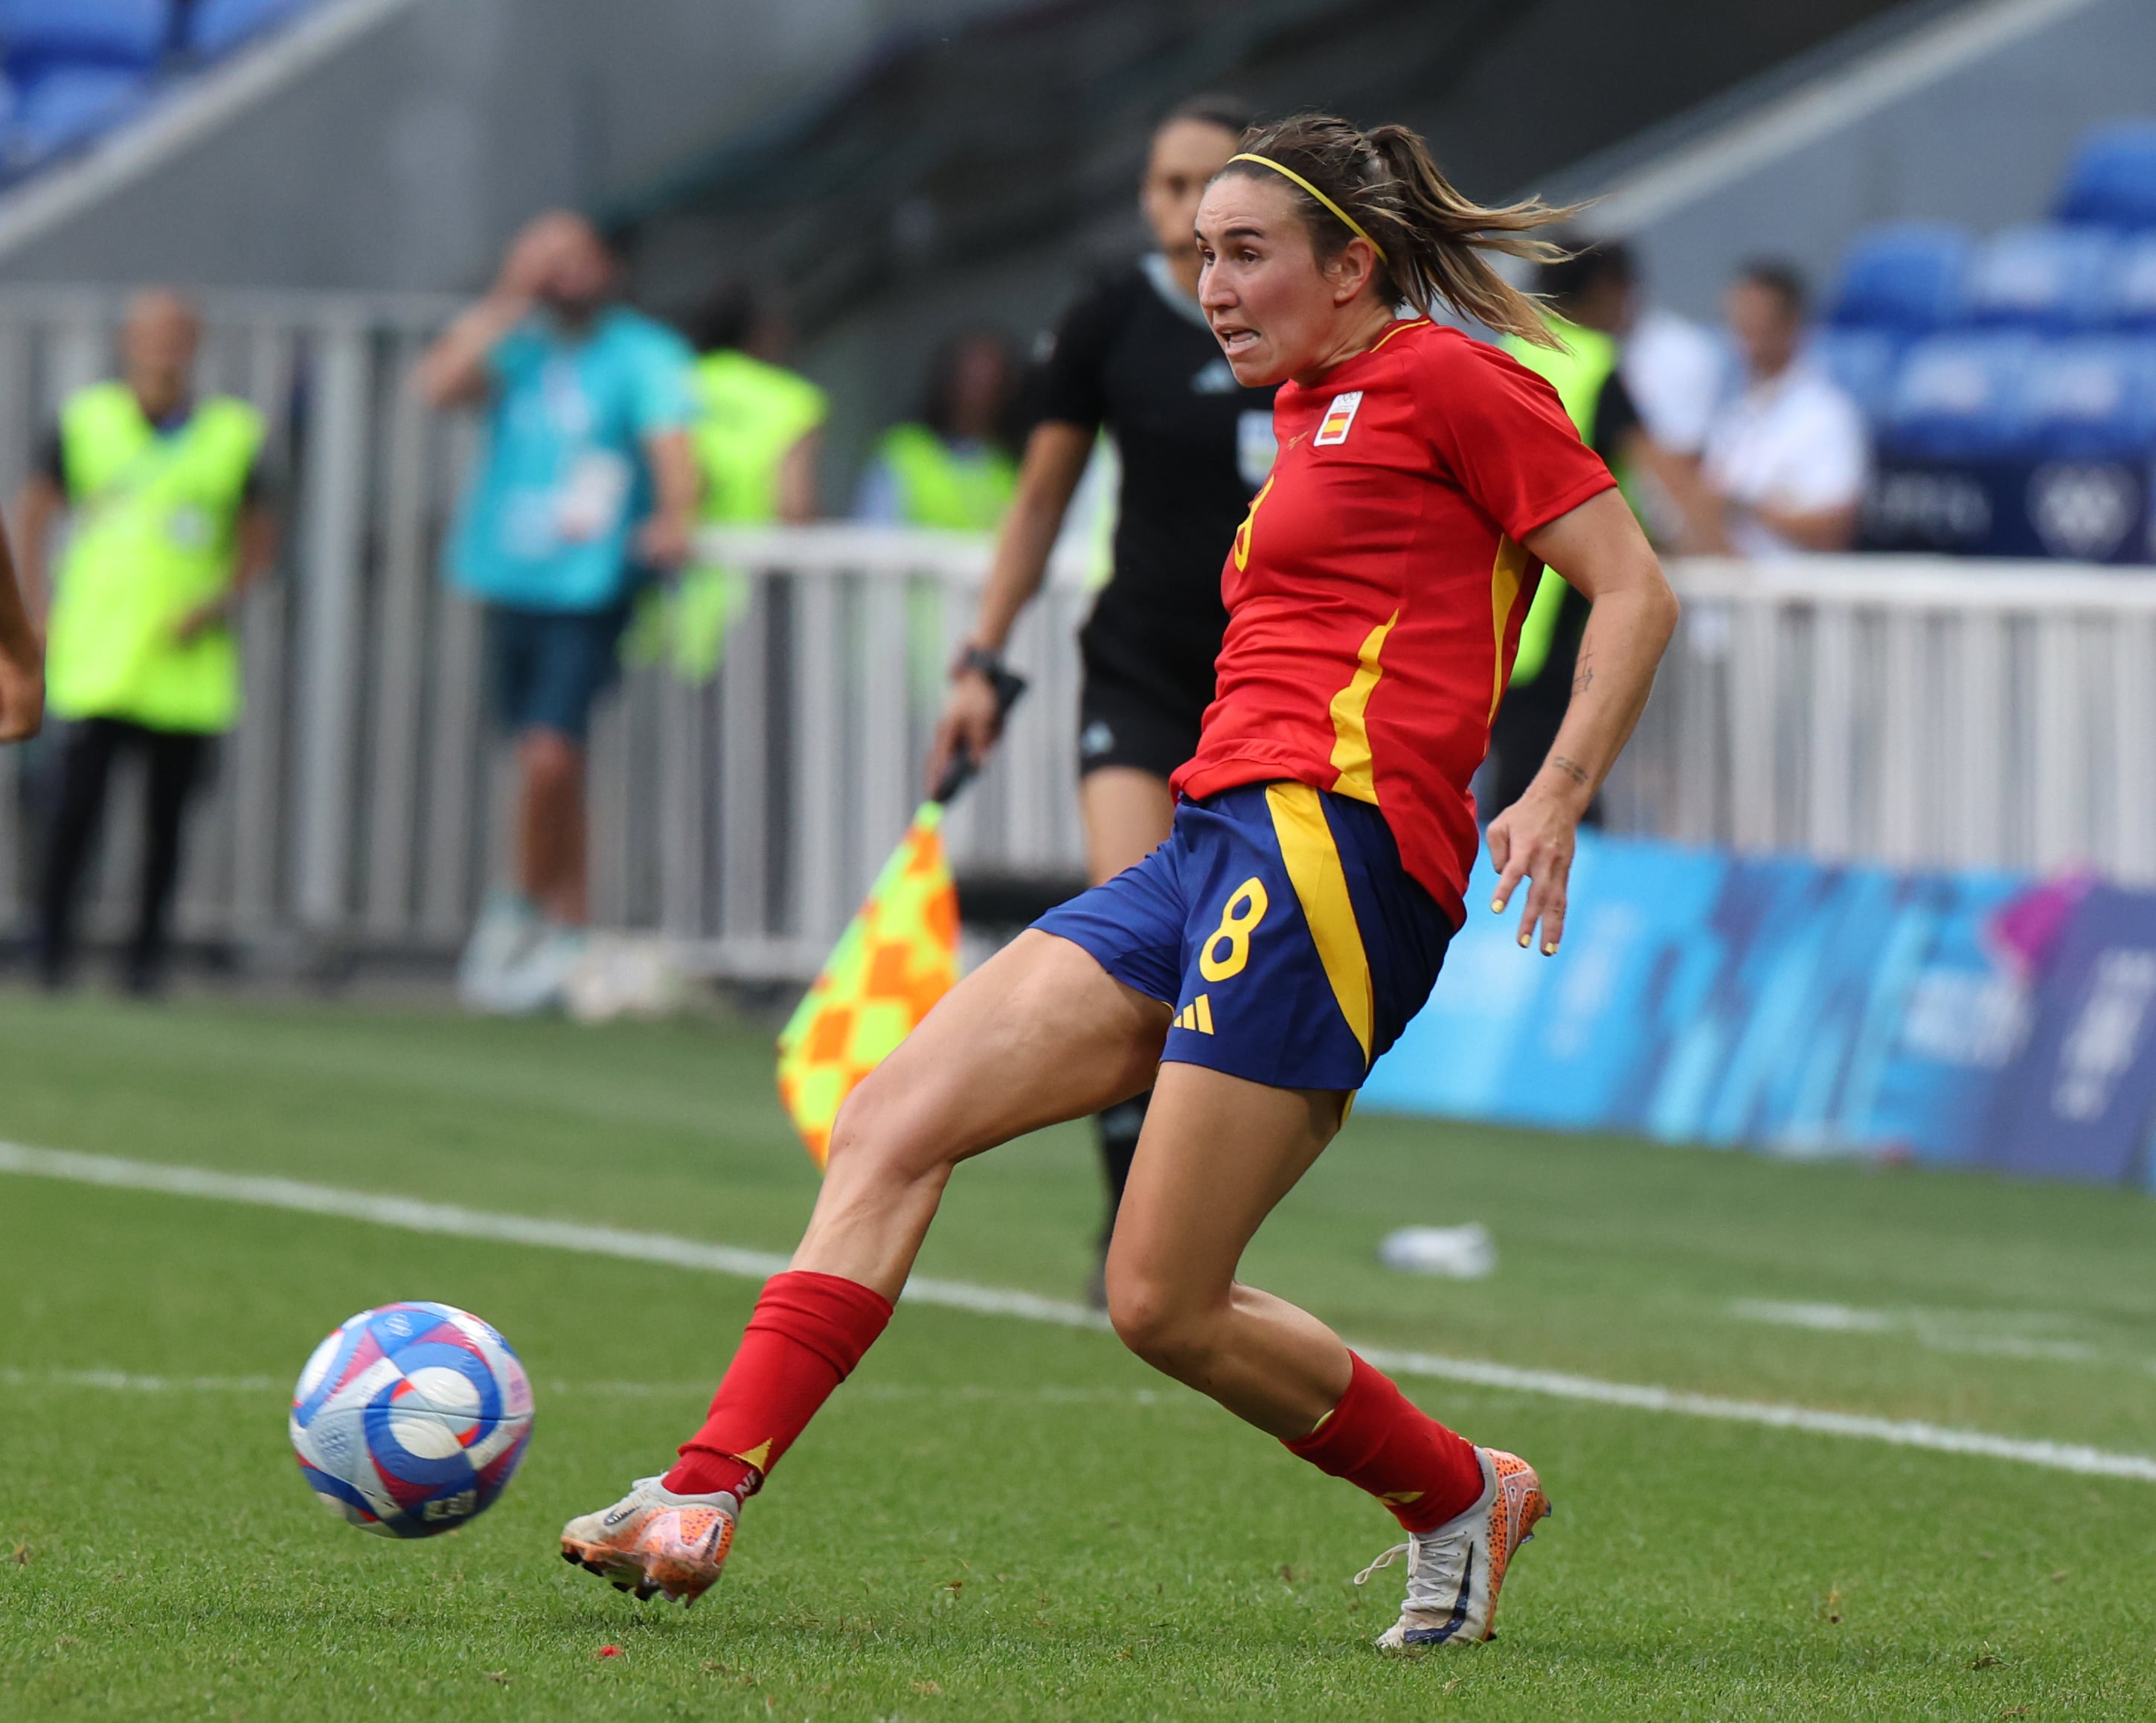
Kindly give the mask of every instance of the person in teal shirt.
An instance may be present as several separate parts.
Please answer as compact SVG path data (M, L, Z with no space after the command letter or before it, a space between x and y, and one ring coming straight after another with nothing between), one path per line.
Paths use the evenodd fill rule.
M493 894L467 950L459 980L467 1004L482 1010L533 1011L554 1003L583 949L587 900L584 744L592 704L616 672L619 640L636 588L654 572L678 570L689 555L700 487L687 431L694 415L689 347L668 328L615 301L617 262L598 232L580 216L557 211L537 218L513 243L494 290L449 326L421 362L419 385L437 407L475 406L485 413L486 439L449 540L446 561L450 582L486 604L491 679L501 717L515 738L520 779L514 889Z

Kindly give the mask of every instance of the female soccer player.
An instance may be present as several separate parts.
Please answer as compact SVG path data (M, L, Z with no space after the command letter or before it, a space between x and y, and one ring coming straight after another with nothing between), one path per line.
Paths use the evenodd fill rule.
M978 612L957 665L929 768L931 783L960 750L982 760L998 737L1000 712L991 678L1016 618L1040 587L1050 553L1102 428L1113 438L1122 464L1111 576L1081 632L1079 771L1090 881L1097 885L1142 859L1168 836L1176 803L1169 777L1195 751L1226 621L1220 587L1221 557L1272 459L1270 387L1245 387L1225 362L1197 300L1199 264L1193 227L1199 197L1235 150L1253 115L1231 98L1199 95L1177 105L1151 137L1139 202L1160 249L1091 285L1064 315L1041 382L1039 423L1028 439L1016 500L1001 534ZM1102 1263L1146 1111L1142 1093L1104 1110L1096 1120L1107 1199ZM1104 1296L1100 1271L1089 1291L1096 1305Z
M1419 315L1440 300L1533 339L1545 326L1481 254L1544 250L1527 233L1557 214L1538 203L1485 209L1455 192L1411 131L1305 116L1251 137L1205 192L1197 218L1209 324L1241 381L1278 382L1279 464L1251 505L1223 571L1230 621L1199 748L1178 774L1173 838L1140 864L1045 917L955 989L845 1105L816 1210L789 1270L769 1281L708 1416L670 1472L564 1530L564 1556L640 1592L692 1600L717 1577L743 1504L883 1328L955 1164L1018 1135L1156 1085L1107 1265L1111 1319L1139 1356L1383 1502L1406 1531L1407 1579L1405 1607L1378 1644L1401 1653L1488 1638L1507 1561L1548 1507L1537 1474L1520 1458L1472 1444L1424 1413L1316 1318L1235 1279L1248 1239L1338 1129L1354 1089L1425 997L1455 926L1477 839L1470 791L1540 565L1552 563L1592 599L1571 705L1543 772L1489 827L1499 910L1528 881L1519 941L1558 948L1578 819L1630 733L1675 622L1676 604L1635 521L1547 385L1502 353Z

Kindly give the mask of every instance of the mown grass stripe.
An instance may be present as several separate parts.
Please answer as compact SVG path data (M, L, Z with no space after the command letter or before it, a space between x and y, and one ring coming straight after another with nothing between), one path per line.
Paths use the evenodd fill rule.
M784 1256L651 1233L480 1211L295 1181L0 1143L0 1172L305 1213L403 1229L595 1254L760 1280L786 1269ZM1404 1350L1357 1347L1372 1363L1389 1372L1649 1413L1738 1423L2029 1464L2059 1471L2156 1482L2156 1457L1824 1409L1737 1399ZM1083 1305L1014 1290L916 1276L905 1289L906 1301L1076 1328L1106 1329L1106 1318Z

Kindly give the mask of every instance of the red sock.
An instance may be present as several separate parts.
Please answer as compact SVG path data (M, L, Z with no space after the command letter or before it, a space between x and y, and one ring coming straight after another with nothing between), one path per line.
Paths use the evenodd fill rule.
M703 1427L680 1449L680 1461L662 1479L665 1488L680 1494L752 1493L884 1330L893 1311L891 1303L870 1288L839 1276L806 1271L788 1271L767 1282L737 1353L719 1387Z
M1416 1408L1387 1377L1351 1352L1353 1375L1344 1397L1310 1436L1285 1444L1294 1454L1379 1498L1407 1531L1425 1534L1471 1507L1481 1496L1485 1483L1475 1447Z

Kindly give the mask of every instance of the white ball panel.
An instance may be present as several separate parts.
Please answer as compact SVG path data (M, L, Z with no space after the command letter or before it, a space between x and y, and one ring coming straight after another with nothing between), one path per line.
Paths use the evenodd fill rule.
M406 1452L422 1459L437 1460L453 1458L464 1451L454 1427L424 1408L393 1409L389 1420L390 1434Z
M415 1398L448 1419L469 1422L477 1417L483 1403L478 1386L461 1372L444 1366L429 1366L411 1372L408 1377L413 1392L405 1397L407 1404Z
M293 1397L295 1403L304 1400L316 1391L326 1374L344 1338L345 1331L340 1328L325 1339L310 1356L295 1385Z

